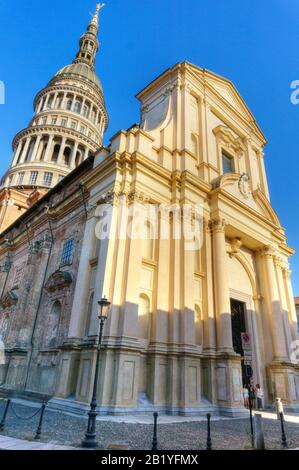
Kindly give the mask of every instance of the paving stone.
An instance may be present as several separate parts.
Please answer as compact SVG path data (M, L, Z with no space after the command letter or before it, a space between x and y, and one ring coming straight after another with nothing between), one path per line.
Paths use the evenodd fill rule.
M153 434L153 424L125 422L126 418L120 418L116 421L111 420L107 417L101 417L101 421L97 421L97 436L100 449L106 449L112 445L135 450L147 450L151 449ZM181 418L180 422L176 417L175 422L167 422L172 418L168 417L162 424L158 424L158 445L161 450L197 450L205 449L207 436L206 427L206 421L201 418L197 421ZM59 446L63 445L79 449L87 427L87 417L79 417L46 410L40 443L45 443L51 446ZM250 419L218 419L212 418L211 425L211 432L213 449L238 449L242 450L250 448ZM2 434L15 438L28 440L33 439L37 427L39 416L29 421L17 420L12 414L8 413L5 430ZM281 449L281 434L280 423L270 415L263 420L265 437L265 444L267 449ZM299 447L299 422L293 422L285 420L285 429L289 448ZM29 415L32 408L27 406L15 403L14 407L20 414ZM0 402L0 417L3 410L3 403ZM1 446L1 435L0 436L0 448Z

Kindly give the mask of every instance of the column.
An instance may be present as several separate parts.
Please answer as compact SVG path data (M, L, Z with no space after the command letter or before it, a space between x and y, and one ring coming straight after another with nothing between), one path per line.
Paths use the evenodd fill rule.
M43 98L41 98L38 106L36 114L40 113L42 108L43 102L44 101Z
M274 261L275 252L271 246L266 246L261 251L261 255L263 260L265 272L268 295L268 308L271 332L272 333L273 351L274 360L281 361L287 360L287 354L285 340L283 332L284 330L279 292L278 287L275 270Z
M50 135L49 138L45 154L44 159L44 161L49 161L50 154L52 147L52 145L54 137L53 135Z
M27 137L25 145L21 156L20 163L20 164L24 163L26 156L28 152L29 147L31 139L31 137Z
M31 160L36 160L38 150L42 136L43 135L38 135L36 139L32 153Z
M47 109L48 104L50 96L50 95L49 93L46 97L44 108L45 109Z
M97 220L95 216L94 210L92 210L86 223L80 257L80 261L78 271L75 290L68 334L68 338L80 338L84 336L85 324L87 312L87 294L89 293L90 283L90 260L92 260L94 248L96 244L95 226ZM98 292L95 299L98 300Z
M17 163L21 150L23 142L24 141L20 140L15 153L13 159L12 166L15 166Z
M54 97L51 109L56 109L56 101L58 96L58 92L57 91L54 95Z
M231 314L228 274L228 268L226 247L225 234L225 227L226 223L224 219L219 218L211 221L211 227L213 235L213 247L214 255L213 259L214 263L214 271L216 311L217 348L222 352L232 353L233 351L232 337Z
M71 108L71 112L74 112L75 104L77 99L77 95L74 95L73 98L73 100Z
M67 93L64 93L62 102L61 109L65 109L64 110L66 109Z
M63 154L65 149L66 139L67 141L66 137L63 137L61 143L60 149L57 161L58 162L56 163L60 165L64 163L62 160Z
M278 285L280 294L281 303L284 329L285 335L286 348L289 358L291 353L291 347L292 337L289 316L289 311L284 281L283 274L282 270L284 265L284 261L278 257L274 259L276 268Z
M155 290L156 298L156 311L153 316L151 336L151 341L155 343L163 343L167 344L168 334L168 328L169 296L169 282L170 274L169 270L170 260L170 218L169 211L161 208L159 224L158 250L157 280L157 285Z
M194 222L192 218L191 208L189 208L185 205L181 220L183 221L182 234L182 265L183 295L181 312L180 333L180 343L184 345L195 345L195 326L194 307L195 303L194 296L194 253L195 255L194 246L194 242L186 238L194 233L193 226Z
M138 219L138 225L143 223L143 217L142 212L143 208L142 204L138 201L138 195L136 199L132 200L133 204L130 206L128 235L129 251L127 256L125 274L125 283L126 283L123 313L121 317L121 326L120 335L124 337L132 337L137 338L138 334L138 311L139 303L140 281L142 262L142 240L140 240L140 231L135 234L135 225Z
M203 253L204 270L206 278L205 277L203 292L203 312L202 312L204 321L203 338L203 348L205 352L212 351L213 353L216 349L216 340L214 304L213 287L213 272L212 239L211 227L207 220L204 221L203 234L204 238L202 251Z
M88 158L89 148L87 147L86 146L84 156L84 160L86 160Z
M80 143L76 142L75 141L72 153L70 162L70 166L71 168L75 167L75 164L76 156L79 144Z
M97 127L98 125L99 111L100 110L97 110L96 117L96 122L95 123Z

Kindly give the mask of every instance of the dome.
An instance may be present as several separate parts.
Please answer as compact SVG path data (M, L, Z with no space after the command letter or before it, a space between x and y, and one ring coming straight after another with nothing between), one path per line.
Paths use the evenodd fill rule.
M87 80L93 83L101 92L102 93L103 92L101 83L95 72L91 69L89 65L82 63L73 63L73 64L63 67L55 76L51 81L50 83L54 80L61 77L63 75L75 75L82 79Z

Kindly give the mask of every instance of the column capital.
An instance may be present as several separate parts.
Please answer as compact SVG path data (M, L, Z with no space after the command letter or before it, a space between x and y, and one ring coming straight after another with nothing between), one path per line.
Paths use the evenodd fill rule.
M258 250L260 255L265 258L275 258L277 254L275 247L271 245L268 245L263 247Z
M220 218L210 220L209 222L210 230L214 233L224 233L225 231L225 226L228 224L226 220L222 218L218 217Z

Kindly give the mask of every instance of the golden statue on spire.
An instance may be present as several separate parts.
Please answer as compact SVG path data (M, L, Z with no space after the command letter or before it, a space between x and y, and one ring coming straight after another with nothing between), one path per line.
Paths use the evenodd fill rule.
M105 7L105 3L98 3L96 6L96 11L99 12L100 12L101 9Z

